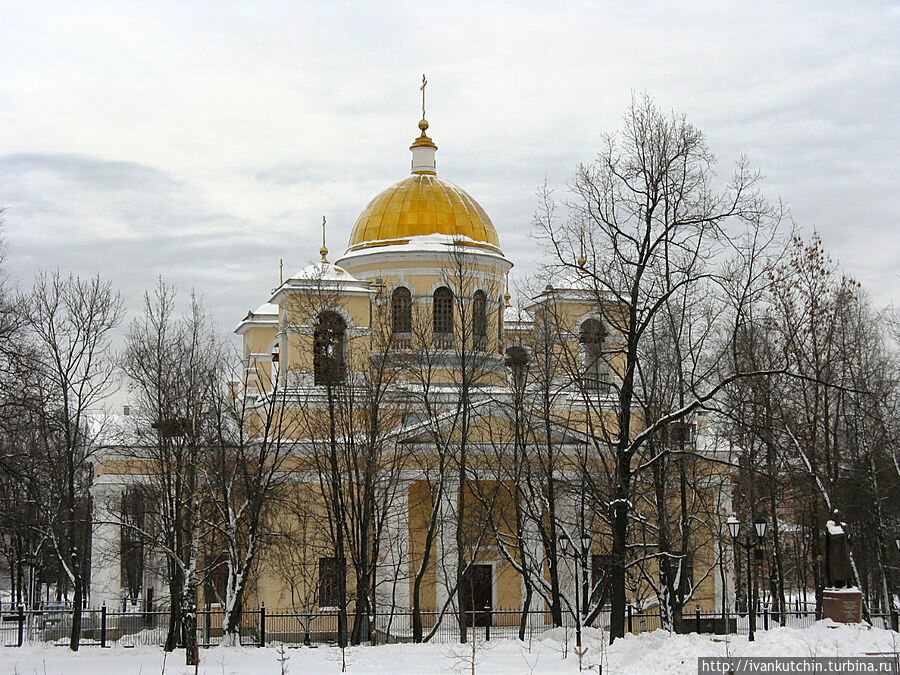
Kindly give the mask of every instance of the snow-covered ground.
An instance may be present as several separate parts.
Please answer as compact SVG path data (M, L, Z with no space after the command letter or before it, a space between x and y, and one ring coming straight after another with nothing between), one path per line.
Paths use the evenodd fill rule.
M805 629L779 628L759 633L755 643L749 643L746 636L674 635L661 631L626 637L607 647L601 631L587 630L585 667L602 663L604 673L644 674L696 673L698 656L858 656L891 653L900 651L900 633L861 625L840 625L827 620ZM165 656L159 648L84 648L74 655L64 648L33 644L22 648L0 648L0 673L24 675L136 675L194 673L194 669L185 667L182 650ZM267 675L341 672L341 650L331 647L288 649L268 648L215 648L201 651L202 662L197 672L206 675ZM574 650L574 634L568 633L568 649L564 629L555 629L529 645L506 639L476 644L476 673L504 675L578 672L578 660ZM407 645L347 648L346 653L347 673L412 674L470 672L471 647L464 645Z

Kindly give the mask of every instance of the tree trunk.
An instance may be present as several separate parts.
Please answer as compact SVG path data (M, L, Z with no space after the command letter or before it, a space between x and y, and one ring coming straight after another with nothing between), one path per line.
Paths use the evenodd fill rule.
M668 517L666 506L667 502L667 494L665 482L668 464L667 455L663 454L652 466L655 496L658 538L660 593L659 602L660 620L661 628L670 632L676 630L677 626L674 616L675 592L671 560L671 543L669 538ZM651 448L651 454L655 453L655 449Z
M222 644L226 646L236 646L239 641L239 636L243 607L243 588L244 584L242 583L239 591L236 587L233 592L234 596L227 605L226 611L223 620L223 637Z
M630 460L627 454L620 450L617 459L617 484L615 488L615 499L611 507L612 538L611 601L610 626L610 643L625 635L626 600L625 566L626 564L627 540L628 497L631 474Z
M463 451L460 458L459 478L460 484L458 498L457 525L456 530L456 545L457 549L456 556L456 593L457 611L456 615L460 639L460 643L466 643L468 639L466 617L463 612L464 602L464 594L469 590L463 582L463 577L466 569L464 539L465 496L466 492L465 455Z
M531 584L526 584L525 591L525 596L521 614L518 637L520 641L525 641L526 637L526 630L528 622L528 618L533 591Z
M183 641L185 649L185 664L188 666L195 666L199 664L199 656L196 630L197 626L196 587L192 581L186 588L182 600L182 615Z
M78 562L75 562L73 588L74 586L72 624L70 638L70 649L78 652L81 632L83 596L83 581L80 571Z
M168 565L176 567L174 573L170 571L169 576L169 623L167 635L164 647L164 651L171 652L175 650L181 642L181 602L183 583L183 575L181 571L172 560Z

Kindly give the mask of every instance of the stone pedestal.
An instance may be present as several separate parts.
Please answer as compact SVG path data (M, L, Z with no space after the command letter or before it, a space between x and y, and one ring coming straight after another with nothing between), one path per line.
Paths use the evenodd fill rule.
M860 623L862 619L862 593L856 588L825 588L823 598L823 616L839 623Z

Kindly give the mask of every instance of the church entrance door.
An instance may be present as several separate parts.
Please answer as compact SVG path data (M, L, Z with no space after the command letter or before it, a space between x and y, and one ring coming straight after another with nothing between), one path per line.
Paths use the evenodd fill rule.
M463 610L465 614L467 626L491 626L491 615L493 591L492 585L493 579L493 570L491 565L476 564L470 566L463 576Z

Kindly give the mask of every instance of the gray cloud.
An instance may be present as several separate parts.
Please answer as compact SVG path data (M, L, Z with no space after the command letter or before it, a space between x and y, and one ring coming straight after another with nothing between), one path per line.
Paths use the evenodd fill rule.
M139 310L141 294L162 274L183 291L196 287L224 330L265 299L277 280L279 257L291 273L317 256L321 216L328 216L331 258L339 256L357 214L377 192L405 176L420 103L417 84L423 70L429 75L428 112L442 176L462 186L486 207L498 229L503 247L522 276L536 269L540 251L530 232L535 188L547 177L561 200L575 164L593 159L602 133L617 129L632 91L649 90L662 106L683 112L706 133L723 175L744 152L767 177L765 192L783 198L806 233L817 227L834 257L865 283L880 305L896 299L900 249L897 234L900 59L895 38L900 20L897 5L757 2L752 7L714 3L600 3L488 5L468 1L447 5L271 2L261 11L236 2L180 6L92 5L85 23L84 10L59 3L51 13L27 4L8 9L0 30L0 149L0 189L11 274L26 283L40 267L102 274L120 288L132 313Z

